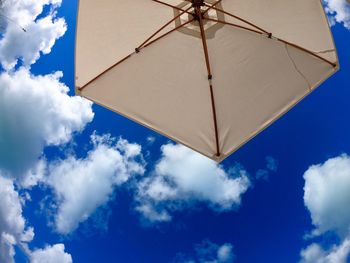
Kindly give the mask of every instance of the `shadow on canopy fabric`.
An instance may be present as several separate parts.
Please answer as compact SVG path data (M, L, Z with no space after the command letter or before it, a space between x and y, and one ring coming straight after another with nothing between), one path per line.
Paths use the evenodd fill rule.
M338 60L335 46L322 4L319 0L234 0L129 0L81 0L79 6L76 40L76 93L185 145L217 161L221 161L273 122L338 70Z

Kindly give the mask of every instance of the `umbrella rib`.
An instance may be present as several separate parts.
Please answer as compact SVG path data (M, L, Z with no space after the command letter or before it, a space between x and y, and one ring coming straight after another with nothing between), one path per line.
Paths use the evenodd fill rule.
M87 87L90 84L110 70L117 66L128 59L134 54L137 52L134 52L125 57L121 60L117 62L102 72L83 86L78 88L79 91L81 91ZM190 23L195 20L193 19L190 20L182 24L167 32L155 39L148 43L144 46L142 47L144 48L150 45L164 37L173 32Z
M178 7L164 2L157 0L151 0L157 3L165 5L172 8L176 9L180 11L184 11L189 14L192 15L192 13L188 12L188 10L186 11L181 8Z
M131 54L135 54L133 53L130 54L108 68L95 77L91 80L81 87L78 88L79 91L82 91L84 89L90 84L103 75L107 72L109 71L113 68L125 61L133 55Z
M215 102L213 87L210 80L210 88L211 100L213 115L214 125L215 131L216 149L216 156L219 157L221 155L220 152L219 140L218 133L217 118Z
M287 41L280 38L274 37L274 39L288 45L300 50L313 56L329 64L334 67L338 66L337 65L337 64L332 62L325 58L309 50L298 45ZM224 21L219 20L210 18L204 18L204 19L215 22L223 24L232 26L238 28L244 29L261 35L265 33L258 31L242 26ZM271 33L268 33L268 38L272 39L273 38Z
M218 8L217 8L213 6L211 6L205 3L205 6L210 7L215 10L222 13L232 17L245 23L263 32L267 34L271 33L258 26L252 23L247 20L235 15Z
M194 21L194 17L193 19L191 19L184 23L176 27L160 36L144 45L143 48L145 48L149 46L159 40L171 33L190 23Z
M232 23L224 21L218 20L219 19L208 18L204 17L204 19L210 21L219 23L223 24L228 25L239 28L253 32L261 35L264 34L263 32L252 29L247 27Z
M165 24L153 34L148 38L138 47L136 49L137 53L142 47L144 47L146 43L148 42L155 36L165 28L173 22L180 17L185 13L193 7L191 5L190 7L185 10L184 10L179 14L172 19L168 22ZM191 14L192 16L194 15L192 14Z
M280 38L275 38L279 41L283 43L288 45L305 52L321 60L322 60L327 63L334 67L337 67L337 63L332 62L329 60L320 56L317 54L307 49L293 43L287 41Z
M211 98L211 102L213 117L215 133L216 149L216 156L219 157L220 155L219 139L218 132L217 117L215 103L214 93L212 83L212 76L209 57L207 44L206 39L205 31L204 29L202 15L203 15L201 12L200 7L196 7L195 10L197 15L200 28L202 42L205 58L207 69Z
M202 13L203 15L207 13L207 12L213 8L223 0L218 0L218 1L214 3L211 5L207 5L204 3L208 8L209 9L207 9Z
M195 10L197 15L200 28L201 38L203 46L205 58L208 74L208 78L211 79L212 73L211 75L211 70L209 58L207 45L205 32L204 30L202 16L201 12L199 8L195 8L197 9Z

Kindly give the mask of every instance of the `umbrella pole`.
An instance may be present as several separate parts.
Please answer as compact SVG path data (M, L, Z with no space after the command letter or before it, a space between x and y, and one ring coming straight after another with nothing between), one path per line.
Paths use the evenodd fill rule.
M216 151L216 155L218 158L221 154L220 153L219 139L218 132L217 117L216 110L212 80L212 76L209 57L207 44L205 32L203 24L203 19L202 17L203 15L201 11L201 7L199 5L195 5L196 18L198 21L200 29L202 42L203 46L206 64L207 68L209 84L211 97L212 110L213 114L214 125L215 131Z

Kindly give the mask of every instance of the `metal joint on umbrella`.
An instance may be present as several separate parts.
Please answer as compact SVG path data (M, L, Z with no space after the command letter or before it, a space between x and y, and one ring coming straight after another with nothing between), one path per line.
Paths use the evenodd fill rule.
M272 33L263 33L262 35L268 38L269 39L274 40L278 40L277 36L276 38Z

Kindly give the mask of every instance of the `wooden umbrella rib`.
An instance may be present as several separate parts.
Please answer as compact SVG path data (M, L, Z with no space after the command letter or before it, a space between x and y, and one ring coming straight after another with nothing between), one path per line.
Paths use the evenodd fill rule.
M134 54L136 53L134 52L130 54L106 69L87 83L81 87L78 88L79 91L81 91L87 87L90 84L112 69L128 59ZM158 40L159 40L173 32L190 23L195 20L193 19L190 20L165 33L157 38L146 44L143 48L145 48L150 45L154 43Z
M230 13L223 10L207 4L205 4L205 6L210 7L215 10L222 13L232 17L245 23L263 32L267 34L271 33L258 26L250 22L249 21L238 16Z
M194 17L193 19L189 20L186 22L182 24L167 32L153 40L147 43L143 48L145 48L149 46L159 40L171 33L190 23L194 21Z
M307 49L295 44L279 38L275 38L279 41L286 44L291 46L302 51L307 53L327 63L334 67L338 66L337 65L336 63L330 61Z
M202 13L204 15L205 14L213 8L223 0L219 0L217 1L211 5L207 5L208 8Z
M157 3L165 5L172 8L176 9L180 11L184 11L189 14L191 15L191 13L182 9L182 8L169 4L158 0L151 0Z
M212 76L209 57L207 44L206 39L205 30L204 30L202 14L200 8L201 7L196 7L195 10L198 18L201 35L202 42L205 58L207 68L209 84L210 88L211 100L211 105L212 109L214 126L215 134L216 154L217 157L221 156L220 155L219 137L218 132L217 118L215 102L213 87L211 82L212 80Z
M90 84L110 70L123 62L129 58L130 58L133 53L125 57L121 60L111 66L102 72L94 78L84 85L81 87L77 89L80 91L82 91L84 89Z
M216 149L217 152L216 155L218 158L221 154L220 153L219 139L218 132L217 120L217 116L215 102L213 87L211 83L210 84L210 88L211 100L213 115L214 125L215 131Z
M219 19L207 18L203 18L206 20L219 23L223 24L228 25L239 28L253 32L261 35L264 34L263 32L259 31L246 27L236 24L224 21L218 20Z
M298 45L282 39L280 38L275 37L276 40L293 47L311 55L331 65L331 66L336 67L337 65L337 64L330 61L309 50ZM244 29L261 35L263 32L258 31L242 26L224 21L219 20L210 18L205 18L203 19L207 20L223 24L232 26L238 28ZM272 34L268 34L268 38L272 38Z
M207 45L205 31L203 26L203 22L202 15L200 9L201 8L196 7L195 11L197 15L199 21L199 25L201 34L201 38L203 46L205 58L208 74L209 75L211 79L212 73L211 75L211 70L209 58Z
M190 7L185 10L184 10L179 14L172 19L168 22L165 24L153 34L142 43L137 49L138 50L140 49L155 36L165 28L173 22L184 14L193 7Z

